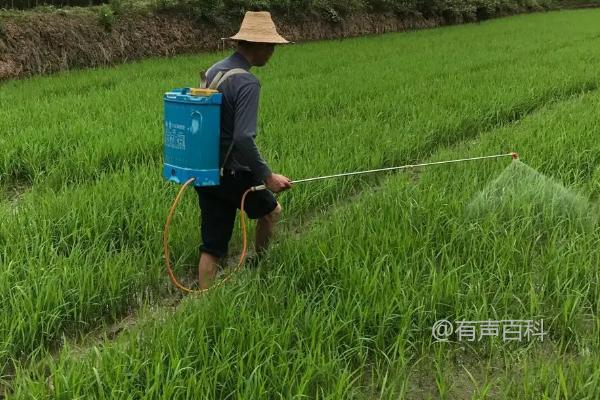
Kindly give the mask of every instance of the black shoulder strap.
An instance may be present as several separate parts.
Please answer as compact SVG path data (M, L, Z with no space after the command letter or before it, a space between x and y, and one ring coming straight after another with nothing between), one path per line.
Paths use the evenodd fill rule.
M204 71L201 72L201 87L206 88L217 89L226 79L235 74L246 73L250 73L242 68L234 68L223 73L223 71L219 71L213 79L209 86L207 80L208 70L205 75ZM223 176L224 167L232 151L234 146L234 142L232 140L220 168L220 175Z

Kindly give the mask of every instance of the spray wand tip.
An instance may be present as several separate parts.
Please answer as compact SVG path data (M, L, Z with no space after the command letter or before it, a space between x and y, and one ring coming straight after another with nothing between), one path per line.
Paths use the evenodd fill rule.
M511 155L513 160L515 160L519 158L518 153L514 152L512 152Z

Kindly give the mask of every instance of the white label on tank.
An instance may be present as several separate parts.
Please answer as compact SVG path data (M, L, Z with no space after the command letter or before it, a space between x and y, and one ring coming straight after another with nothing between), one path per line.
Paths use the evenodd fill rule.
M165 143L166 147L182 150L185 150L185 135L181 134L179 134L167 133Z
M186 146L185 139L185 126L180 124L169 123L166 130L165 137L165 146L174 149L185 150Z

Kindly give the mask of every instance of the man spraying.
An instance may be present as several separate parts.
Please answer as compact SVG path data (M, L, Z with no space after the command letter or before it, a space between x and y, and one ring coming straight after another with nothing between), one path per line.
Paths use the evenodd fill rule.
M196 186L201 212L201 228L202 244L200 248L199 276L201 289L207 289L216 275L218 261L227 255L228 249L242 195L250 187L264 184L269 189L249 193L246 199L245 210L249 218L257 219L255 244L257 257L265 251L274 231L274 227L279 219L282 209L273 194L291 188L291 181L285 176L273 173L261 156L255 142L261 82L249 71L252 66L264 66L273 54L275 45L291 43L279 35L269 12L246 12L238 33L228 39L236 42L238 48L231 56L214 64L206 73L206 84L218 88L222 94L220 151L221 173L220 186Z

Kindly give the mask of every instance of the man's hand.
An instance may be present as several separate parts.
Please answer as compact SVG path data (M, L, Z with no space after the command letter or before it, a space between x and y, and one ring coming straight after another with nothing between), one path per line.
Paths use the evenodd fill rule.
M277 193L288 189L292 187L290 179L282 175L274 173L270 175L265 179L265 184L268 189L274 193Z

